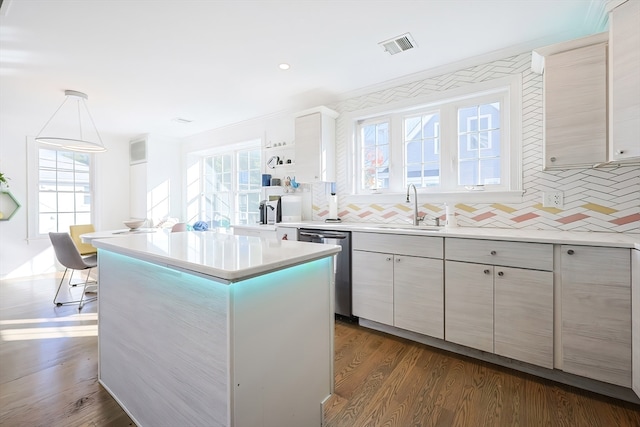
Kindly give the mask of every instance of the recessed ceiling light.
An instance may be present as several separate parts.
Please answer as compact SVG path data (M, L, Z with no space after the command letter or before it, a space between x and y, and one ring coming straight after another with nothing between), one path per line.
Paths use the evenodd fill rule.
M286 63L281 63L280 65L279 63L279 68L283 70L288 70L290 67L290 65Z
M188 124L193 122L193 120L188 119L180 117L176 117L172 119L172 121L177 123L184 124Z

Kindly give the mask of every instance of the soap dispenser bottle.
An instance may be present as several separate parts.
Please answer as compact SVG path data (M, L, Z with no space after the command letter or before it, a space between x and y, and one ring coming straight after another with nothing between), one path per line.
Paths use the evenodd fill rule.
M445 227L448 228L454 228L458 227L456 215L455 214L454 207L449 205L450 204L445 204Z

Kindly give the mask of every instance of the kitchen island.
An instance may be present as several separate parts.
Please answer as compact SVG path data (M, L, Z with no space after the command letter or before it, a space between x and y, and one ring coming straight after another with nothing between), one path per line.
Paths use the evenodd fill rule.
M180 232L146 234L95 240L91 243L99 249L99 381L139 426L320 426L322 422L322 405L333 391L333 255L341 249L337 246L276 240L209 232Z

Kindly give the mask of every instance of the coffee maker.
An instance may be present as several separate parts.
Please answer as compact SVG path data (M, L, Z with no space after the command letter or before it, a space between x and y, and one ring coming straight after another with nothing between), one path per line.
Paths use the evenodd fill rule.
M260 224L273 224L281 222L282 218L280 197L278 197L273 200L262 200L259 205L259 212Z
M268 201L265 208L266 214L266 218L267 224L273 224L281 222L282 218L281 209L281 200L278 196L276 199Z
M267 205L268 201L266 200L261 200L259 206L259 224L267 224Z

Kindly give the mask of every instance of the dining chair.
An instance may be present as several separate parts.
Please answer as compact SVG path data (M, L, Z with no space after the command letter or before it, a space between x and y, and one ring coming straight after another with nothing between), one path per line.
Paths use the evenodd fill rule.
M187 224L185 223L177 223L171 227L171 232L173 232L187 231Z
M93 246L91 244L82 242L80 236L83 234L96 232L93 224L82 224L80 225L70 225L70 235L81 256L85 256L94 255L97 253L97 249Z
M92 284L89 280L91 269L97 266L97 254L91 255L83 258L75 245L69 233L62 232L60 233L50 232L49 235L58 262L64 266L65 270L61 279L53 301L56 306L75 304L79 304L78 310L82 309L85 303L96 300L97 296L85 300L85 294L87 291L87 285ZM83 286L81 298L79 300L62 302L57 301L58 296L68 270L86 271L87 275ZM72 286L70 281L71 275L68 282Z
M96 232L93 224L82 224L80 225L70 225L70 235L81 256L85 257L88 256L92 256L97 254L97 249L89 243L84 243L80 237L83 234ZM74 270L72 270L69 279L69 286L75 287L78 283L72 283Z

